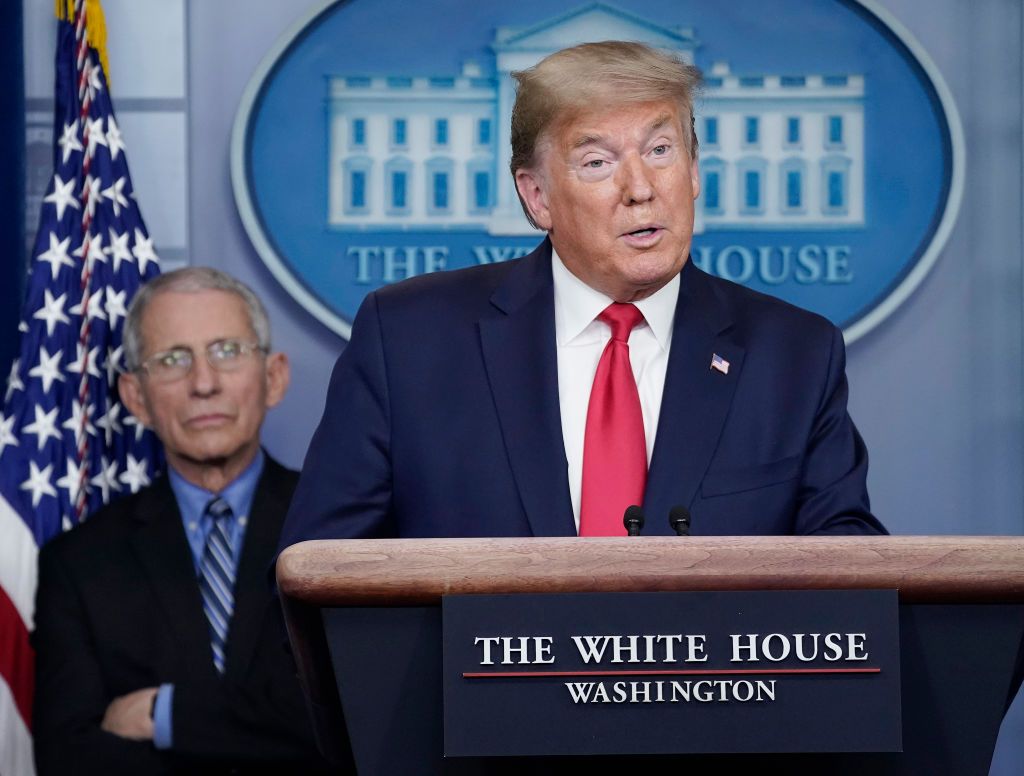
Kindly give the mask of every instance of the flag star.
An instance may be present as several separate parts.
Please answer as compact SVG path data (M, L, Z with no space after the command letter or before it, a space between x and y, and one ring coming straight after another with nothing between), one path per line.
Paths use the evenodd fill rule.
M13 425L16 419L14 415L6 417L0 412L0 456L2 456L4 449L8 446L19 446L18 437L13 433Z
M54 181L52 193L45 197L43 201L52 203L55 205L57 213L57 221L61 220L67 207L79 209L79 204L72 190L76 182L74 177L70 178L66 183L61 179L59 175L54 175Z
M56 497L57 493L50 481L51 479L53 464L48 464L44 469L40 470L34 459L29 461L30 471L29 479L20 484L20 490L31 490L32 494L32 502L33 508L37 507L43 495Z
M83 428L88 435L97 436L96 428L91 424L91 419L94 409L94 404L87 404L83 413L82 404L76 399L72 399L72 415L62 424L62 428L69 430L75 435L76 445L81 443L82 439L81 435Z
M125 149L121 134L113 116L108 116L107 121L107 125L108 129L106 135L107 142L109 147L112 159L116 161L120 151Z
M125 304L126 290L115 291L108 285L106 297L106 311L109 318L109 324L112 331L116 327L118 318L122 318L126 317L126 308ZM116 352L120 353L121 349L119 346Z
M102 191L102 196L112 201L115 218L120 216L120 211L122 207L128 208L128 202L123 193L123 189L127 181L126 177L122 176L109 187Z
M146 267L148 262L158 263L158 258L153 249L152 243L152 239L147 237L137 226L135 229L135 244L131 251L138 262L140 276L146 273Z
M83 489L88 492L88 484L83 478L83 474L87 475L88 467L84 461L80 467L71 457L66 458L66 474L56 482L57 486L68 491L69 498L72 504L77 503L79 496Z
M100 178L87 175L84 180L81 195L87 199L86 208L90 219L94 217L96 204L102 199L102 195L100 191L101 182Z
M61 266L75 267L74 263L68 255L68 249L71 239L70 235L61 241L57 239L56 233L50 231L49 238L49 249L37 257L37 260L48 262L51 266L52 279L56 281Z
M22 427L22 434L31 434L37 436L37 450L42 451L48 438L61 439L61 434L56 428L56 421L58 410L56 406L49 412L44 412L41 406L37 404L34 407L35 421Z
M99 487L102 495L103 504L109 503L110 491L119 491L122 489L118 483L118 469L116 460L109 462L105 456L101 456L101 465L99 473L90 479L90 483L94 486Z
M24 390L25 386L20 377L20 357L12 363L11 370L7 379L7 384L4 402L9 402L11 397L16 390Z
M57 323L70 324L70 320L64 312L63 308L68 294L62 294L55 299L50 291L47 287L44 291L44 303L33 315L34 319L45 321L47 332L47 336L52 336Z
M130 262L134 261L128 243L130 236L128 232L118 235L112 227L109 231L110 237L110 242L109 247L105 249L106 253L112 256L114 273L118 271L122 261L126 261Z
M64 381L64 377L60 372L59 364L63 351L59 350L51 356L45 346L40 346L40 358L37 365L28 371L29 377L37 377L43 382L43 392L48 393L53 382L56 380Z
M100 79L101 67L98 63L87 62L86 66L82 69L86 72L90 101L95 100L96 93L102 91L103 87Z
M108 386L112 388L115 383L115 379L120 370L120 364L123 354L123 346L119 346L115 348L108 348L106 364L107 378ZM109 297L113 295L108 290L108 313L110 313L109 302ZM111 313L111 329L114 325L113 316Z
M66 366L66 370L70 373L81 374L84 366L88 375L99 378L103 375L98 371L97 361L99 346L95 347L89 350L87 356L81 343L78 343L76 357L74 361Z
M137 460L130 452L127 457L126 466L125 470L120 474L118 478L120 482L128 486L132 493L137 493L141 488L150 485L150 480L146 473L146 459Z
M115 402L111 405L106 413L96 420L96 426L104 430L106 444L109 448L113 443L113 435L122 433L122 427L119 418L122 407L120 403Z
M26 333L30 330L26 322L23 320L18 323L18 329L19 333Z
M103 235L99 234L93 235L91 232L86 234L86 238L81 245L72 252L72 255L81 258L85 255L91 272L94 263L98 261L103 262L107 261L106 251L103 247Z
M86 142L87 140L87 153L90 159L94 157L96 147L99 145L108 146L105 133L103 129L103 116L94 120L86 119L87 127Z
M134 441L139 444L146 430L145 425L138 420L135 416L129 414L125 416L123 422L124 426L134 426Z
M82 151L83 147L78 138L78 120L76 119L70 124L64 124L62 136L57 142L58 146L62 149L62 164L66 164L70 156L73 151Z
M97 318L102 320L106 320L106 315L104 312L103 300L105 287L89 295L87 306L87 313L89 319ZM83 300L78 304L70 308L69 312L79 316L83 315Z

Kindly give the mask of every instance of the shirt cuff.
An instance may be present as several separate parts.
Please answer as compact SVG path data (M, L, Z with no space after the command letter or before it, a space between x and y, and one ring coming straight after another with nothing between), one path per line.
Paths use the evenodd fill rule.
M165 683L159 687L153 711L154 735L154 744L157 749L165 750L172 748L172 706L174 685Z

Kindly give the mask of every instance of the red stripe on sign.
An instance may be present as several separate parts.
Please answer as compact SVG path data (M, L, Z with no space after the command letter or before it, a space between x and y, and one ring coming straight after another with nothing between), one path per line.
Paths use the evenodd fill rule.
M880 673L880 668L866 668L819 668L797 669L718 669L696 670L616 670L594 671L545 671L523 672L463 672L463 678L520 678L553 677L612 676L695 676L718 675L767 675L834 674L859 674Z
M0 675L9 686L18 710L26 726L31 729L32 702L34 678L34 654L29 641L29 633L22 618L4 589L0 586Z

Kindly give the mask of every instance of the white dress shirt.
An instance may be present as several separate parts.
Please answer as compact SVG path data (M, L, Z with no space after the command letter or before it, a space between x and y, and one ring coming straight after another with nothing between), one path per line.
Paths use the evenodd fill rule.
M577 532L579 527L585 428L591 389L601 355L611 336L611 328L596 318L614 300L588 286L568 270L556 253L552 250L552 267L554 286L556 343L560 413L571 500ZM645 319L633 329L629 340L630 362L637 385L643 417L648 465L653 451L663 392L680 281L678 275L653 295L635 303Z

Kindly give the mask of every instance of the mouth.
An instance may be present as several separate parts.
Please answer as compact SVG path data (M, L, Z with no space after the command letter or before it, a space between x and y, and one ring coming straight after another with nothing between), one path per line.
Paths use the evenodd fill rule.
M636 229L622 234L621 236L627 243L637 247L648 247L656 243L664 232L663 228L656 224L644 225Z
M229 415L220 413L205 413L205 414L194 416L187 421L187 425L193 428L204 428L215 427L227 423L230 419Z

